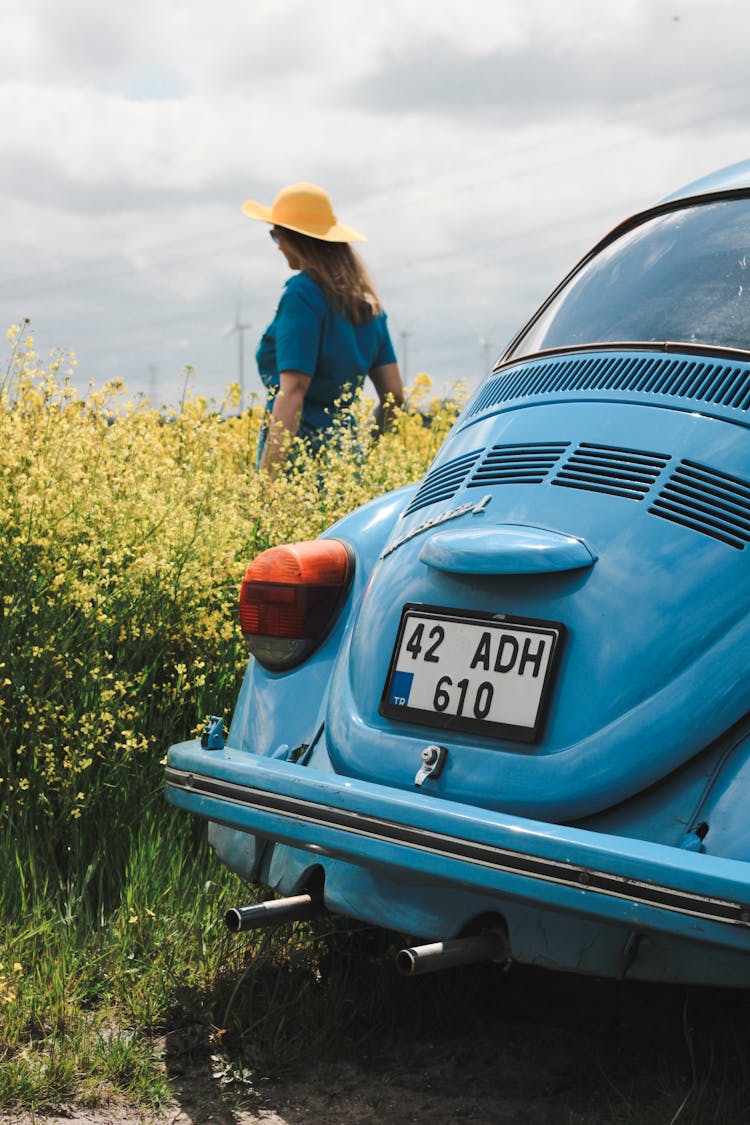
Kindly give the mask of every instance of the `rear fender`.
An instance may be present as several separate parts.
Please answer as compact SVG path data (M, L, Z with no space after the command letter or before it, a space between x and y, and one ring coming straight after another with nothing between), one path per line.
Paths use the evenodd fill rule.
M397 519L416 489L416 485L408 485L379 497L355 510L326 531L323 536L344 539L353 549L355 557L354 579L348 598L335 625L320 647L302 665L281 673L268 672L252 656L248 664L232 721L228 740L232 746L244 752L284 758L312 742L322 720L333 666L342 643L351 627L372 569Z
M745 861L750 860L750 822L747 811L750 804L750 735L746 728L738 735L726 754L691 824L693 833L697 830L707 852Z

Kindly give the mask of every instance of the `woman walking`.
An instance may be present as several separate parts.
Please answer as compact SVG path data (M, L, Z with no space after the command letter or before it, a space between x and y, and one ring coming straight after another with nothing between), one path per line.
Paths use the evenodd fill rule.
M258 466L273 473L285 462L292 437L300 436L312 451L320 449L336 422L345 424L353 419L347 409L368 375L378 396L376 420L379 430L387 423L389 409L403 404L403 387L383 308L361 260L348 243L366 241L358 231L337 220L326 191L310 183L297 183L281 189L270 208L249 199L242 207L246 216L271 224L271 237L295 274L287 281L274 318L262 337L256 355L260 377L269 391L267 414L259 445Z

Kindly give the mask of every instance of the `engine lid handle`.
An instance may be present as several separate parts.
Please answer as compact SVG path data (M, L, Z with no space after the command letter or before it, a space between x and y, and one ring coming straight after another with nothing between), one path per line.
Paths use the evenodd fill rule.
M493 527L451 528L437 531L424 542L419 553L419 560L432 568L450 573L484 575L506 574L527 575L573 570L590 567L595 563L597 556L583 540L575 536L552 530L530 526L507 524Z

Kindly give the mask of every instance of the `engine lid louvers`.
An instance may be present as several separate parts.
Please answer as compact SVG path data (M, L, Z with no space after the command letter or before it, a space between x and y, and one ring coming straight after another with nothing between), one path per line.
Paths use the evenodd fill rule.
M450 500L464 487L468 489L506 485L551 485L640 501L649 498L648 513L741 550L750 542L750 481L689 460L680 461L670 475L664 473L672 457L661 452L606 446L590 442L581 442L569 453L570 443L565 440L521 444L498 444L485 451L479 449L456 458L429 472L402 517L429 505Z
M402 518L428 505L452 498L461 486L469 472L483 451L475 450L454 459L428 472L417 492L403 514Z
M539 483L544 479L559 461L568 446L567 441L556 443L533 443L522 445L497 445L491 448L469 480L467 487L484 487L502 484Z
M750 541L750 485L746 481L690 461L682 461L649 509L650 513L669 521L700 532L738 549L744 549L744 545Z
M601 446L593 443L582 443L566 461L551 483L555 485L605 493L642 501L670 459L668 455L644 451Z
M590 354L576 354L528 360L501 370L482 385L464 415L466 420L525 399L578 397L582 395L624 400L648 401L681 400L685 403L710 404L712 410L724 415L745 416L750 408L750 364L732 359L697 357L676 353L598 351Z

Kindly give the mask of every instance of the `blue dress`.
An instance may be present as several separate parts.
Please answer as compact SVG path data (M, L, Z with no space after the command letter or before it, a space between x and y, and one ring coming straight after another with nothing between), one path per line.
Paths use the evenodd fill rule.
M332 307L317 283L304 271L292 276L287 282L273 320L264 333L255 355L261 379L270 392L267 407L269 413L280 383L279 372L293 370L312 377L304 400L298 434L314 449L319 447L347 400L357 393L370 369L397 361L390 337L385 312L362 324L354 324Z

